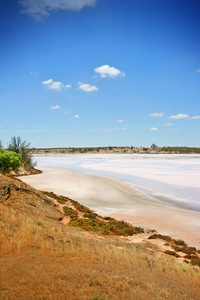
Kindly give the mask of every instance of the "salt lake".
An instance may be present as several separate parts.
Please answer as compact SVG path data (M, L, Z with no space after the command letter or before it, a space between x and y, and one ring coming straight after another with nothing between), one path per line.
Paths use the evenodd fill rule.
M174 206L193 210L200 211L200 155L196 154L184 154L186 155L178 154L55 154L33 155L38 167L47 167L64 168L88 174L92 174L119 180L137 191L142 195L152 200Z

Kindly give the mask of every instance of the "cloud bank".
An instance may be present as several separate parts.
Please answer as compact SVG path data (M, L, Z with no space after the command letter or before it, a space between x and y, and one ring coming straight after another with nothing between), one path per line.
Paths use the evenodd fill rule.
M54 79L48 79L50 80L42 81L43 86L44 85L47 85L49 89L59 90L60 91L62 89L66 89L71 88L71 85L69 84L65 85L61 82L56 82L52 80Z
M49 16L49 15L51 11L62 10L70 10L79 11L86 6L93 6L96 4L96 0L19 0L18 2L22 8L20 12L24 14L30 15L33 18L38 21L42 20L45 17Z
M111 77L113 78L119 76L119 75L124 76L126 75L124 74L126 73L122 72L116 68L112 67L111 67L108 65L103 65L94 69L95 73L99 74L101 78L107 77Z

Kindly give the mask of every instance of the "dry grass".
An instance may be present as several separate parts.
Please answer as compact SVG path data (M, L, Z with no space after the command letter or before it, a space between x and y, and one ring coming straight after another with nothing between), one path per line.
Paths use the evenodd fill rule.
M96 299L100 300L119 299L199 299L200 291L200 273L198 269L189 265L177 263L174 258L160 253L154 245L146 245L128 244L118 238L101 236L94 233L89 233L77 228L72 228L59 222L60 214L55 208L53 204L49 204L34 194L18 191L11 192L11 198L7 201L6 205L0 204L0 246L1 252L0 299L78 299ZM9 181L17 182L0 175L0 186Z

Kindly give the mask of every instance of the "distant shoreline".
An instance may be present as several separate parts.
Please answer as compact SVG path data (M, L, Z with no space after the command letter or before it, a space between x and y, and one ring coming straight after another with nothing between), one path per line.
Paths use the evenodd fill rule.
M94 154L146 154L200 154L200 148L196 147L156 147L158 146L148 148L144 147L135 147L131 146L115 147L110 146L108 147L70 147L65 148L60 147L56 148L34 148L30 149L30 153L33 154Z

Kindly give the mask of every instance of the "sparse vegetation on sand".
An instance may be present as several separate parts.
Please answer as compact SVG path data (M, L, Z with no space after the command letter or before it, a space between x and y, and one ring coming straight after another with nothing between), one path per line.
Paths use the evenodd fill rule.
M62 196L58 196L53 193L43 192L46 195L54 199L61 204L66 204L62 207L64 214L70 217L69 225L75 227L79 227L85 230L90 231L94 231L100 233L104 235L129 236L140 233L144 233L144 229L138 227L134 227L126 222L122 221L118 221L113 218L102 217L90 210L90 209L67 197ZM66 205L73 205L73 208Z
M190 262L191 264L196 266L200 266L200 257L199 255L200 251L198 250L194 247L190 247L182 240L178 240L170 238L172 237L154 233L156 234L151 235L148 239L159 239L169 242L165 245L170 245L173 250L167 250L163 253L177 257L181 257L180 256L177 252L184 254L187 254L182 257L184 258L186 263Z
M178 258L165 254L155 245L149 240L141 244L128 242L127 238L123 238L112 236L106 236L92 232L87 232L82 229L63 224L63 215L55 206L56 204L40 192L26 185L25 188L33 192L27 192L21 189L13 189L9 198L0 205L0 255L1 262L0 283L0 299L28 299L33 300L49 299L62 300L67 299L71 300L80 299L84 300L93 299L151 299L199 299L200 291L200 268L184 262ZM0 175L0 186L5 186L11 184L18 186L21 182L12 178ZM82 212L82 214L89 214L92 212ZM60 206L66 206L66 202ZM87 220L93 220L88 216Z

